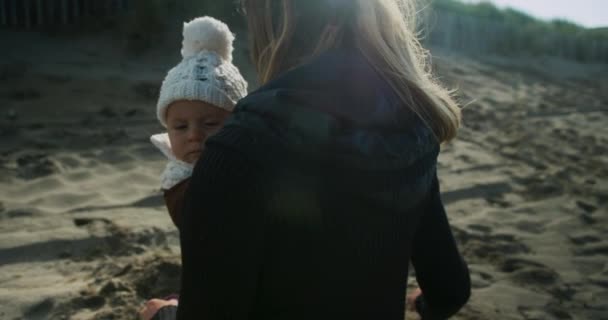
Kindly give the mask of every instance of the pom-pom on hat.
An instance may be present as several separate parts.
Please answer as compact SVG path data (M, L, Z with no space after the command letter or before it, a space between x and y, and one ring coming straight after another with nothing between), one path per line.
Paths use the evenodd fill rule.
M232 62L233 43L235 38L226 24L214 18L205 16L197 18L183 25L183 39L181 52L183 59L180 63L169 71L161 86L159 99L157 105L157 116L163 126L167 126L166 120L167 110L171 103L181 100L203 101L228 111L232 111L237 101L247 95L247 83Z

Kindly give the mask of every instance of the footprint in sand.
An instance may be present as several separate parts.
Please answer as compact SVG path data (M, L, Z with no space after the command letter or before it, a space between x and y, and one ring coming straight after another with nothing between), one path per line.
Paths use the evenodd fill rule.
M596 232L592 231L586 231L568 235L569 240L576 246L574 250L576 256L583 257L591 258L595 256L608 256L608 242L603 240Z
M534 177L518 178L513 178L517 183L525 187L523 192L521 192L521 195L528 200L538 200L550 198L559 196L563 194L565 189L559 181L555 177L545 176L532 176Z
M91 275L91 286L86 290L82 290L79 296L57 306L52 309L53 318L79 318L79 312L86 310L86 319L108 319L125 320L137 317L137 311L142 302L152 297L164 297L179 292L181 268L179 255L172 255L168 256L156 256L140 260L130 260L128 265L111 261L106 262L97 267Z
M588 244L595 243L596 243L602 240L597 236L596 236L594 232L584 232L586 233L581 233L570 235L568 237L572 243L579 246L583 246Z
M576 206L581 209L587 213L591 214L597 210L597 207L591 204L578 200L580 201L576 201Z
M597 219L591 214L587 213L583 213L579 215L580 220L584 223L588 225L594 225L597 223Z
M551 297L550 303L559 303L565 301L572 301L573 298L577 291L571 284L564 283L559 275L556 271L545 265L534 261L520 258L506 258L503 262L500 268L503 272L507 273L509 278L515 283L524 287L549 294ZM559 308L553 308L556 314L564 311ZM558 317L558 319L569 319L566 318Z
M600 274L600 275L589 276L589 280L596 285L602 287L606 289L608 289L608 276Z
M74 155L58 155L60 156L56 156L56 160L59 165L67 170L74 169L82 168L84 164L84 162L81 158Z
M36 153L32 154L26 154L20 157L16 160L17 166L18 176L23 179L28 180L34 179L50 175L59 172L59 169L55 163L50 160L46 154L40 153Z
M484 225L476 224L472 224L468 226L468 228L474 231L486 234L490 233L492 230L492 228L488 226Z
M503 234L496 234L492 233L492 228L478 225L470 225L468 230L476 230L479 232L472 232L461 229L455 226L453 228L454 235L461 247L462 253L466 257L468 262L473 263L488 263L496 264L503 260L505 256L517 254L527 253L531 250L513 235Z
M593 243L585 244L582 248L575 250L576 254L579 255L589 256L590 255L601 255L608 256L608 242L604 242L600 243Z
M501 271L505 272L510 274L513 280L521 284L536 287L540 286L545 287L559 283L560 278L559 274L552 269L543 264L529 260L518 258L506 258L500 267Z
M469 267L471 280L471 284L474 289L480 289L485 288L491 286L495 282L495 278L493 277L491 273L486 272L476 265L470 265Z
M563 307L553 304L549 304L543 307L535 307L521 306L517 309L524 320L542 320L546 319L565 320L573 319L569 313L565 311Z
M180 282L181 264L177 261L169 260L171 261L162 261L144 270L141 275L134 281L134 285L138 294L143 297L158 296L166 296L173 293L178 292L178 286Z
M85 290L80 292L80 296L72 299L66 303L59 304L48 311L53 313L51 317L46 317L43 319L72 319L72 317L65 317L71 313L86 310L87 313L98 311L108 303L107 299L103 296L88 292ZM98 315L93 319L115 319L115 317L108 317L104 315ZM74 318L80 318L79 316Z
M49 314L53 309L55 305L55 300L51 298L48 298L32 306L25 311L24 315L26 319L48 319Z
M136 232L128 228L123 227L113 223L110 219L93 217L94 218L77 218L73 219L73 223L78 227L86 229L94 238L98 240L95 247L90 248L86 258L93 259L102 256L128 256L141 254L152 248L168 248L169 244L168 236L163 230L156 228L147 229L142 231Z
M518 230L528 233L534 234L538 234L544 231L545 231L545 223L526 220L523 220L516 223L515 226Z
M34 208L20 208L18 209L13 209L8 211L3 215L5 216L12 219L17 218L26 218L41 217L48 213L46 213L41 210ZM0 209L1 214L3 210Z
M73 221L74 225L78 227L82 227L89 226L97 222L101 223L105 226L107 225L111 225L112 223L109 219L105 218L74 218Z
M100 308L104 306L106 302L105 298L101 296L93 295L94 296L87 297L83 297L79 299L79 303L80 307L95 310Z

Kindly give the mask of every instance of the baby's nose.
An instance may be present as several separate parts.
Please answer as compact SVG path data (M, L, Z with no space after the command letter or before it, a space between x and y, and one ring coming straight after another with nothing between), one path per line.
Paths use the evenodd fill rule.
M200 128L192 128L188 133L188 139L190 140L197 141L201 141L203 140L205 136L205 131Z

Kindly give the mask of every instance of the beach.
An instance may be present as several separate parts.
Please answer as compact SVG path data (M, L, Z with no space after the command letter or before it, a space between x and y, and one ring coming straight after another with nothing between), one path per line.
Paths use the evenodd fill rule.
M166 161L148 140L150 135L164 131L156 118L156 102L159 86L167 70L179 61L179 41L162 41L145 51L134 53L128 40L111 34L91 35L64 35L1 31L0 38L10 44L0 54L0 319L137 319L137 311L147 298L162 297L178 292L180 265L178 232L167 214L159 188L159 178ZM439 161L439 175L443 200L459 246L470 268L473 290L469 304L453 319L608 319L608 112L608 65L579 63L552 58L510 58L494 56L464 56L433 49L434 63L441 81L456 89L463 108L464 125L455 141L443 145ZM247 61L246 42L238 42L235 61L255 89L253 69ZM410 289L416 285L411 271Z

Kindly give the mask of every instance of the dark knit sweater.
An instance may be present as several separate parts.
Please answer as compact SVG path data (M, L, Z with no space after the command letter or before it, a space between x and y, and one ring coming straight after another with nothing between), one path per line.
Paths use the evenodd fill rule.
M424 296L419 304L424 319L444 319L458 311L468 299L470 291L468 270L458 251L440 198L436 167L439 146L431 132L416 115L400 103L395 94L359 53L334 50L305 65L288 72L251 94L240 102L222 130L207 141L206 150L196 165L185 200L181 224L182 274L178 319L286 319L368 319L399 320L404 318L408 263L413 262Z

